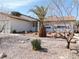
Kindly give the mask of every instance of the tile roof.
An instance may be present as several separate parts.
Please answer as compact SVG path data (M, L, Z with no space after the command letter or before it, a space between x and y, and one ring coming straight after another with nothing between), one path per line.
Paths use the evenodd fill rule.
M74 16L70 16L58 17L54 16L50 16L48 17L43 21L76 21L76 18ZM15 16L11 14L0 12L0 14L2 14L9 17L20 20L27 21L31 21L29 22L33 21L37 21L37 19L26 15L21 15L20 17L16 16Z
M47 21L75 21L77 19L73 16L69 16L59 17L53 16L49 16L49 17L44 20Z
M11 18L12 18L25 21L36 21L38 20L34 18L26 15L21 15L20 17L16 16L15 16L11 14L0 12L0 14L7 16Z

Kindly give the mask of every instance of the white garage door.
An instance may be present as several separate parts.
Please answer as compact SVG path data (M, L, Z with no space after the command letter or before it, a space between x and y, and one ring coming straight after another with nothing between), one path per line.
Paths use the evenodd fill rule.
M53 26L45 26L47 32L54 32L54 30Z
M10 33L10 21L6 20L0 20L0 32L2 33ZM2 29L2 32L1 31Z

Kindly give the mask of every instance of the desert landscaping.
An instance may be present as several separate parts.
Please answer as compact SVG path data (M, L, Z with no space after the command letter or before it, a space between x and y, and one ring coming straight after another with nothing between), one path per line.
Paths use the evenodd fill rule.
M79 59L79 0L35 0L37 1L33 0L0 0L0 59Z
M41 38L33 34L28 34L24 35L20 34L11 34L5 35L7 34L3 35L5 34L0 34L0 59L79 59L79 54L78 54L76 49L79 47L79 45L77 45L77 43L79 39L77 39L79 35L79 34L75 34L75 35L70 46L71 49L67 49L66 46L66 41L64 39L58 38L49 37ZM35 39L40 39L41 41L41 45L43 49L38 51L34 51L32 48L31 41ZM74 42L75 38L77 42L75 44Z

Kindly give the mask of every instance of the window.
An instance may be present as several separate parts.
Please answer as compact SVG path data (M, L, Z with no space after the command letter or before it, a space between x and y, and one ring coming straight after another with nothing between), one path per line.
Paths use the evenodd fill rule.
M44 27L50 29L52 27Z
M66 28L66 26L57 26L57 28Z

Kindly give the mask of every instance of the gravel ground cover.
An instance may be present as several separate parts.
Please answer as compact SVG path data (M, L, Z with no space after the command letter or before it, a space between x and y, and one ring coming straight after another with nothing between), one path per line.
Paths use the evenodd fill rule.
M72 51L68 49L66 49L65 45L66 47L66 41L64 39L58 38L43 38L35 37L30 34L28 35L29 34L23 35L2 35L1 33L0 38L0 54L3 53L4 53L8 56L7 57L1 59L79 59L79 55L75 53L77 52L73 50L74 51ZM31 40L36 39L34 38L40 39L42 43L41 45L44 49L45 50L37 51L33 51L32 48L31 44ZM71 44L71 48L76 46L75 45L75 44Z

